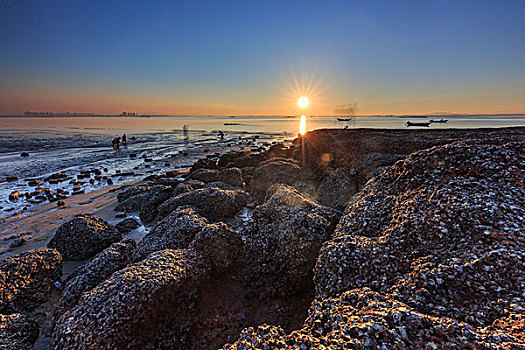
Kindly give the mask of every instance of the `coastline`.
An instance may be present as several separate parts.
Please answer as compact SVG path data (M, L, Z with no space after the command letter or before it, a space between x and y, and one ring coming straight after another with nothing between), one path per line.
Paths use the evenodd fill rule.
M50 309L61 308L59 314L48 313L42 324L39 347L114 346L127 344L210 349L220 347L239 349L262 344L271 347L280 342L292 346L339 346L349 337L365 342L383 338L386 344L412 346L422 339L440 348L464 344L497 346L503 338L508 350L525 341L525 334L519 330L520 319L525 320L525 301L518 299L524 284L504 276L520 275L522 266L512 257L524 255L522 231L525 209L518 198L523 189L525 127L499 129L427 130L328 129L311 131L291 144L278 143L260 148L228 149L218 155L205 153L184 172L155 173L141 180L67 198L64 210L51 203L29 210L26 218L10 218L0 225L0 230L11 234L33 228L37 230L24 245L2 255L1 259L47 245L57 230L77 214L94 214L111 226L130 218L140 222L141 235L133 234L133 230L86 262L66 261L60 269L65 290L58 293L67 296L71 288L84 288L84 297L65 309L57 300ZM317 338L316 310L336 316L321 322L330 338ZM142 318L164 325L174 337L150 330ZM140 313L137 322L98 312L106 308L117 314ZM99 274L96 284L87 288L79 278L87 273ZM384 314L400 314L417 323L395 318L393 326L382 318ZM364 329L366 333L339 334L345 324ZM462 300L450 296L467 289L469 305L461 305ZM497 282L498 292L477 294L481 287L489 288ZM118 293L124 288L133 301L121 300ZM458 267L473 270L471 275L458 274ZM128 256L116 251L126 248L134 252ZM143 283L152 285L144 297ZM170 298L164 299L163 288L169 289ZM426 302L418 302L423 288ZM390 328L389 338L378 337ZM177 319L164 310L176 310ZM81 270L85 262L92 272ZM475 316L481 312L490 315L486 318ZM48 322L57 323L52 333ZM440 289L431 287L441 279ZM118 255L118 264L109 257ZM97 270L100 263L108 269ZM366 268L366 274L355 273Z

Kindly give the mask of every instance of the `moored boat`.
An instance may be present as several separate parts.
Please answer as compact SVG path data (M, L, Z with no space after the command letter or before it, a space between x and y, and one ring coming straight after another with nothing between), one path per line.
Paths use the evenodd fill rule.
M414 126L428 127L430 126L430 122L412 122L408 121L406 124L407 127Z

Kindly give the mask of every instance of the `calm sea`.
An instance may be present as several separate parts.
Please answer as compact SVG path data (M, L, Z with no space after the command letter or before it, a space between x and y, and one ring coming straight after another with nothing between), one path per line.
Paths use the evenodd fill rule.
M226 117L213 117L205 116L195 117L172 116L168 117L27 117L0 117L0 130L38 130L77 131L108 134L165 132L174 131L181 131L184 125L188 125L190 131L208 131L239 132L286 133L297 134L299 127L299 117L248 116ZM354 117L349 121L339 121L334 117L307 117L306 130L313 130L321 128L405 128L407 121L419 122L430 121L430 119L448 119L447 123L433 123L429 128L473 128L525 126L525 116L454 116L419 118L383 116L362 116Z

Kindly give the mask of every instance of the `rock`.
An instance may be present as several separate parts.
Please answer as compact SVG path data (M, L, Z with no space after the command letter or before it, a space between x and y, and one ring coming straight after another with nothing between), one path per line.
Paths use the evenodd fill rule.
M131 239L124 239L121 241L113 244L109 247L105 249L84 265L78 267L68 279L62 295L59 307L59 315L77 304L83 293L92 289L107 279L115 272L125 267L133 262L136 247L136 243Z
M244 183L242 172L239 168L227 168L220 171L217 177L217 180L237 187L243 187Z
M141 226L141 225L136 219L132 218L127 218L119 222L114 226L117 231L124 235L127 234L132 231Z
M19 155L22 157L28 157L29 155L29 153L27 152L23 152Z
M113 180L111 178L107 178L107 180L106 180L108 185L113 185Z
M245 237L246 253L244 264L247 270L246 275L256 277L255 283L264 283L262 289L272 290L276 293L288 294L300 290L311 281L313 269L318 252L323 242L329 239L341 214L334 209L322 206L316 203L309 197L300 193L295 189L287 185L277 184L269 190L267 201L253 211L253 218L256 227L254 232Z
M239 168L248 167L256 167L263 161L267 159L266 155L253 153L250 151L233 151L225 154L221 156L218 162L219 168L224 168L235 167Z
M62 271L62 258L58 251L51 249L42 248L32 250L19 254L11 256L0 261L0 287L2 292L0 294L0 312L4 313L25 312L29 312L39 305L45 302L49 297L54 282L61 279Z
M209 223L206 219L201 216L192 208L183 208L174 211L158 223L141 241L138 246L138 255L141 259L153 252L165 249L180 249L187 248L194 238L196 234L203 230Z
M356 173L342 168L338 168L330 172L322 181L317 191L317 199L321 204L335 208L339 210L344 210L348 204L351 198L359 189L356 177Z
M61 207L65 206L65 202L63 200L59 200L57 203L57 206Z
M201 181L205 183L214 182L220 181L219 180L218 176L219 172L220 171L209 169L201 168L189 173L187 179L191 179Z
M159 208L159 215L162 219L178 207L188 205L193 207L203 216L211 220L220 220L234 216L241 208L247 204L248 200L248 196L243 190L239 189L234 191L230 190L224 190L214 187L210 188L204 188L181 194L166 201Z
M18 200L20 195L19 191L14 191L9 194L9 199L10 201L14 201Z
M112 274L110 278L100 284L89 292L84 294L76 307L65 313L57 320L50 349L108 349L131 348L135 349L148 348L185 348L185 340L191 330L192 321L195 317L193 306L198 296L194 291L207 273L207 269L193 250L173 250L167 249L152 254L147 258Z
M37 186L41 183L37 180L30 180L32 181L28 181L28 186Z
M189 173L195 172L196 170L203 169L210 169L214 170L218 169L217 163L213 160L208 158L203 158L198 160L194 163L190 169ZM183 155L187 156L187 152Z
M17 238L12 241L9 246L10 249L13 249L21 246L25 244L26 244L27 240L24 236Z
M18 181L18 177L14 176L6 176L5 179L6 182L9 182Z
M157 208L164 202L172 196L173 190L170 186L158 185L153 186L145 185L137 186L120 193L117 196L119 201L124 200L116 206L115 211L129 211L133 212L138 211L141 220L146 223L150 222L157 216Z
M309 310L309 315L302 328L288 334L279 327L266 325L246 328L234 344L227 344L223 349L275 349L279 348L300 349L451 349L469 348L474 349L522 349L523 345L517 338L508 333L474 329L469 325L445 318L441 319L419 313L406 305L373 292L366 288L346 292L338 297L315 300Z
M525 171L525 150L523 142L489 145L471 141L454 143L413 153L370 181L364 189L353 197L331 240L325 243L320 252L315 269L315 282L318 297L336 296L350 289L366 287L407 304L419 312L436 317L448 317L479 327L486 327L513 314L511 304L524 307L525 284L512 277L525 274L525 238L523 234L525 215L523 178Z
M48 244L48 247L57 249L62 255L65 260L84 260L92 257L113 243L121 240L121 234L105 221L95 216L88 214L80 214L70 221L63 224L59 227L51 240Z
M254 172L251 182L251 193L254 197L257 203L262 203L266 194L266 191L274 184L280 183L289 185L309 194L313 194L314 190L314 186L310 176L301 168L298 162L288 159L276 158L262 162L258 168Z
M15 313L10 315L0 315L0 349L21 350L28 350L33 349L33 346L39 335L39 327L36 321L19 313Z

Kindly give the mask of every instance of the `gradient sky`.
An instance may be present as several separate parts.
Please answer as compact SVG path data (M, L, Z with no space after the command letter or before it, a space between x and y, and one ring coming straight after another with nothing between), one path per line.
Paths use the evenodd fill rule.
M154 114L285 115L296 113L295 101L310 83L311 114L332 114L336 105L357 102L360 114L402 114L444 112L471 113L525 113L525 0L356 1L111 1L79 0L45 1L1 0L0 7L0 114L20 114L26 111L118 113L125 111Z

